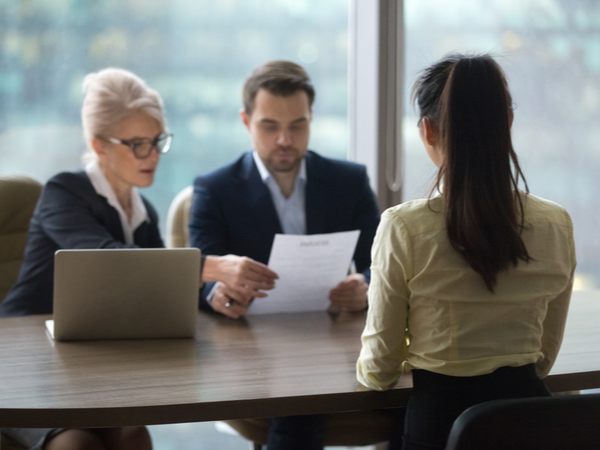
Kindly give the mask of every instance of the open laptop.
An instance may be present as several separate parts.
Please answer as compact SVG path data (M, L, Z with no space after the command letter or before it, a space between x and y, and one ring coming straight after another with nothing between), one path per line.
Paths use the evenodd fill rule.
M187 248L183 249L118 249L60 250L55 253L53 321L46 321L46 327L55 340L131 339L152 338L182 338L195 336L200 280L200 250Z

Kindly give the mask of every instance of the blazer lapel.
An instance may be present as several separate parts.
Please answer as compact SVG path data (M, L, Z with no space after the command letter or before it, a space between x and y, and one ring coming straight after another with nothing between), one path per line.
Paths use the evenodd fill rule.
M115 239L124 243L125 243L125 238L119 214L116 209L111 206L108 202L105 197L96 194L101 200L103 209L105 210L106 226Z
M328 228L329 222L329 211L333 204L332 194L333 194L327 175L317 160L318 156L308 151L306 158L307 181L306 186L305 200L306 222L306 226L307 234L319 234L329 232Z
M125 238L119 215L116 209L112 207L104 196L98 194L95 190L87 173L83 171L76 172L81 179L85 181L85 189L82 193L89 201L92 206L94 213L104 224L115 240L125 243Z

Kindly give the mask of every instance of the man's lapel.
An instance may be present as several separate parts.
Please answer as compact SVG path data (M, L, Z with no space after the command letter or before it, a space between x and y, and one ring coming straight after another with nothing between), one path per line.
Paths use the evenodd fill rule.
M327 174L319 160L319 156L309 151L306 156L306 161L307 179L305 200L306 222L306 226L307 234L319 234L328 232L328 224L329 210L333 205L331 182L331 174Z

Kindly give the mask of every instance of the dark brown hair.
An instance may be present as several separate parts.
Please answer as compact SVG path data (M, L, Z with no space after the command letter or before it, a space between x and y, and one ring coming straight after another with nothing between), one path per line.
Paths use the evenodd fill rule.
M512 145L510 130L512 118L512 101L503 72L497 63L488 55L472 56L450 55L425 70L413 87L413 97L418 106L421 121L425 117L434 128L445 159L438 173L434 189L442 187L445 209L445 220L449 239L452 245L482 278L489 291L494 292L498 273L521 260L528 263L531 259L520 235L524 225L523 205L518 192L518 181L522 178L527 194L529 191Z
M264 89L274 95L286 97L292 95L300 90L305 91L308 97L310 107L312 107L315 96L314 88L307 72L300 66L294 63L287 61L271 61L255 68L251 75L245 82L243 89L243 103L246 114L251 115L255 105L255 99L257 94L260 89Z

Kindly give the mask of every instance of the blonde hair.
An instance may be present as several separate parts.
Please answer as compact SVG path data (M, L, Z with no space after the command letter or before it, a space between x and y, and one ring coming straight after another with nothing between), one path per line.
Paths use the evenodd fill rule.
M128 117L137 113L146 114L156 119L160 124L162 129L166 131L167 128L162 98L158 92L148 87L146 83L138 76L126 70L114 68L108 68L98 72L88 74L83 80L83 91L85 95L81 112L84 135L88 151L81 157L84 163L94 160L96 156L91 144L93 137L109 137L115 126Z

